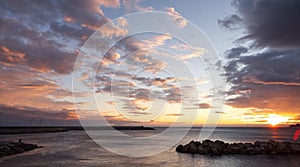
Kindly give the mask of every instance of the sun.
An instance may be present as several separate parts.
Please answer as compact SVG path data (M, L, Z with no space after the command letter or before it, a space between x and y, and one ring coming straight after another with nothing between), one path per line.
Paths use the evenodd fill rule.
M275 114L269 114L267 120L267 122L273 126L276 126L277 125L288 121L289 117L286 117Z

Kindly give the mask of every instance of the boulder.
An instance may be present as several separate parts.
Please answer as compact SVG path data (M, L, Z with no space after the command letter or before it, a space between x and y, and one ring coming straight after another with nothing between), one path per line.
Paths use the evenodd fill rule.
M190 143L188 147L188 152L193 154L198 153L197 144L193 142L194 143Z
M298 144L290 144L289 146L292 153L296 153L299 154L300 152L300 145Z
M205 139L202 143L203 147L209 147L209 145L210 145L214 142L208 139L206 141Z
M182 154L183 150L183 145L178 145L176 148L177 153L178 152L181 152Z
M255 140L254 145L259 147L261 143L260 141L256 141Z
M223 151L222 153L222 150L214 147L212 148L211 149L211 154L214 155L222 155Z

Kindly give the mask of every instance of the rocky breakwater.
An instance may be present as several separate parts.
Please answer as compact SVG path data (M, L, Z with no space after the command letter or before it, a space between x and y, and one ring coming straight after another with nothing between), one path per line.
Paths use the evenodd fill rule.
M0 157L11 155L12 155L25 152L25 151L29 151L38 148L40 148L41 147L35 144L27 144L20 141L21 142L4 141L0 141Z
M274 155L295 154L299 154L300 156L300 143L284 142L277 142L273 140L270 140L266 142L257 141L253 143L226 143L222 141L216 140L217 141L205 140L201 142L196 142L192 141L189 143L185 145L181 145L177 146L176 151L182 153L198 154L205 155L211 155L234 154L239 154L262 155Z

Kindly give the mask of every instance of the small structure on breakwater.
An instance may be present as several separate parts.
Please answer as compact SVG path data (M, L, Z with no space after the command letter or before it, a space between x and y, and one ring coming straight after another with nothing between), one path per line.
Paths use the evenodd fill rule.
M273 140L270 140L266 142L257 141L253 143L226 143L222 141L216 140L217 141L212 141L207 139L202 142L196 142L192 141L184 146L182 145L177 146L176 151L182 153L198 154L205 155L213 155L232 154L236 154L267 155L274 155L295 154L300 154L300 143L284 142L277 142Z

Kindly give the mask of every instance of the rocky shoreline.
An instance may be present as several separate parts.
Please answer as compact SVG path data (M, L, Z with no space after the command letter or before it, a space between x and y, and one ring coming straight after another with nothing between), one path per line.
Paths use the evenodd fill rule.
M299 154L300 156L300 143L284 142L277 142L273 140L270 140L266 142L257 141L253 143L226 143L222 141L216 140L217 141L212 141L207 139L201 142L196 142L192 141L184 146L182 145L177 146L176 151L182 153L198 154L205 155L213 155L234 154L238 154L261 155L276 155Z
M26 152L24 151L29 151L37 148L41 148L42 147L35 144L27 144L20 141L19 142L5 141L0 141L0 157L2 157L16 154Z

